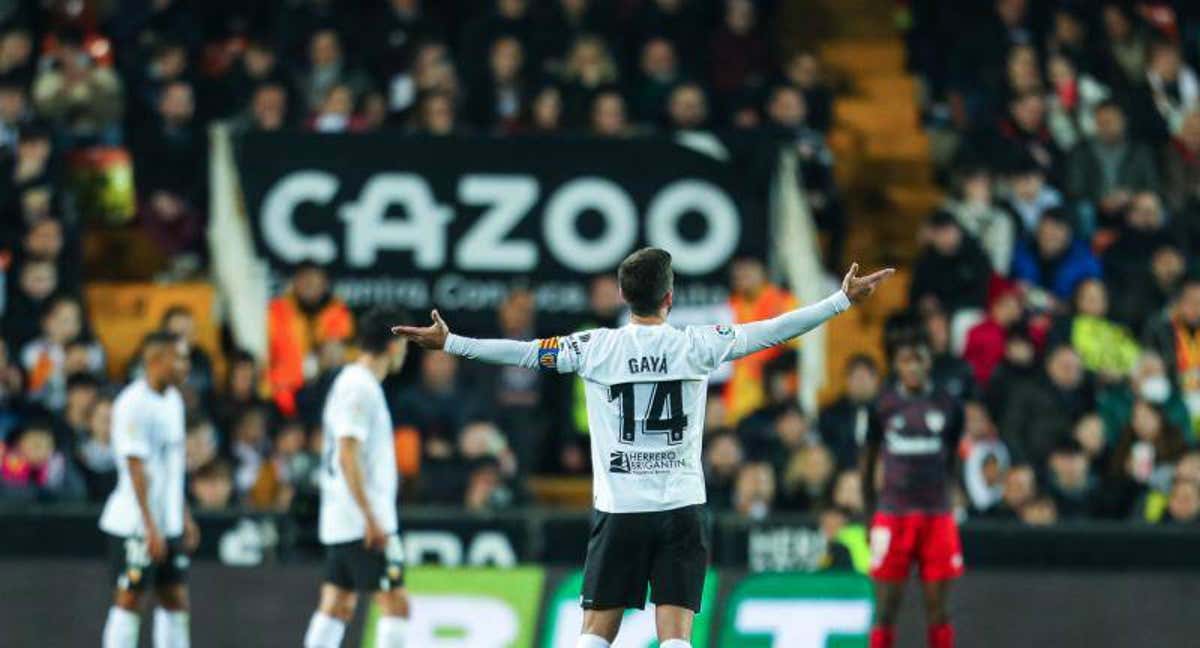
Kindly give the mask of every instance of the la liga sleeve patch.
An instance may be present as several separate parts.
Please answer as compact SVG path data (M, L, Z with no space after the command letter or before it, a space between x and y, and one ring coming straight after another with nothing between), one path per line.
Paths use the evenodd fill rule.
M558 359L561 348L560 338L556 337L543 339L538 341L537 361L540 368L549 371L556 370L558 366Z

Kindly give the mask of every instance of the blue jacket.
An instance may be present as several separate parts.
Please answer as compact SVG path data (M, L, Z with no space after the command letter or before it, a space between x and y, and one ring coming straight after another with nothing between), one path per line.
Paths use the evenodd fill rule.
M1015 249L1012 265L1012 278L1029 282L1053 293L1060 299L1070 301L1076 288L1083 281L1090 278L1098 278L1102 276L1101 265L1083 241L1076 239L1069 248L1052 277L1043 277L1036 250L1031 240L1020 241Z

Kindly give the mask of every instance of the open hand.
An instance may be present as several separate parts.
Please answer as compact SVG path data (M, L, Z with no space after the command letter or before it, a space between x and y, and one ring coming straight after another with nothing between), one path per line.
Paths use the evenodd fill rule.
M886 268L863 277L857 277L858 264L854 262L842 281L842 290L852 303L859 303L869 297L881 283L896 272L893 268Z
M450 332L448 327L436 309L431 311L432 325L425 327L403 326L394 326L391 330L393 334L399 335L414 342L425 349L443 349L447 338Z

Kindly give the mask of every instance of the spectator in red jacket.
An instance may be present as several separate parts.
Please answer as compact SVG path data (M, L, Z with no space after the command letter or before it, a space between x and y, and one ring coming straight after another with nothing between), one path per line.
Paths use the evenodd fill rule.
M995 281L989 297L988 317L969 331L964 352L964 358L972 367L976 381L982 387L986 386L994 370L1004 358L1005 346L1009 330L1020 320L1023 310L1020 291L1014 283L1006 281Z

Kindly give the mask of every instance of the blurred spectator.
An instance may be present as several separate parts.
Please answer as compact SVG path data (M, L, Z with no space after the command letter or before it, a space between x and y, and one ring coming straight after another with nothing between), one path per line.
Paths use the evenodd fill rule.
M1137 21L1124 3L1113 1L1104 3L1102 15L1107 50L1104 54L1109 58L1108 80L1111 85L1125 87L1137 87L1142 81L1147 61L1147 49L1148 39L1144 27Z
M835 469L834 459L828 449L818 443L806 446L790 454L788 459L778 474L778 508L783 510L812 512L825 505L830 499Z
M663 121L667 100L672 90L682 79L677 53L671 41L662 37L655 37L648 40L642 47L639 59L639 73L632 90L632 99L635 115L640 122L651 124L657 124Z
M58 276L55 264L49 261L27 261L20 264L16 272L16 281L11 286L3 316L3 337L9 344L15 355L28 343L39 335L41 316L59 289Z
M970 451L965 460L963 468L963 479L972 514L987 515L1004 500L1005 478L1009 468L1010 459L1007 449L1001 441L993 440L973 443Z
M707 53L704 9L700 3L683 0L649 0L641 3L633 19L632 28L636 42L641 43L653 37L663 37L672 43L676 52L690 54L681 58L681 62L686 68L687 76L701 77L706 69Z
M1006 115L992 128L973 135L969 144L968 155L987 160L1015 160L1024 158L1033 161L1046 177L1054 178L1058 176L1062 155L1047 125L1045 100L1040 91L1030 90L1010 98Z
M193 416L187 421L185 441L186 446L185 461L186 471L189 476L193 476L197 471L217 458L219 450L219 441L216 430L211 421L202 416Z
M625 101L621 93L615 90L606 90L598 93L593 98L591 110L591 130L592 134L603 137L621 138L632 135L632 131L627 119Z
M240 133L276 132L285 128L288 124L288 97L286 87L279 83L271 82L258 86L252 93L248 108L234 121L233 128Z
M1059 191L1046 183L1046 174L1036 162L1027 157L1014 162L1010 168L1008 176L1010 191L1005 204L1016 219L1017 231L1015 236L1017 240L1033 235L1042 216L1046 211L1064 206L1063 198ZM1000 274L1008 274L1007 270Z
M1089 466L1089 471L1094 475L1103 475L1110 460L1111 444L1116 439L1115 435L1110 439L1106 431L1104 422L1100 414L1089 413L1080 418L1076 423L1071 437L1079 444L1087 459Z
M111 443L111 420L112 400L108 397L100 397L93 402L88 413L87 436L76 444L75 457L80 467L89 501L96 502L103 501L117 484L117 466Z
M0 336L0 443L4 440L12 430L19 424L21 411L24 404L23 393L23 377L20 369L10 351L6 341Z
M951 338L950 323L945 313L931 309L922 316L922 326L929 344L932 363L930 370L930 378L933 384L957 400L967 400L974 396L976 389L972 366L951 349Z
M233 502L234 488L232 471L228 463L222 460L217 460L209 463L197 470L188 483L189 493L189 499L194 507L200 511L223 511Z
M846 469L837 474L834 480L832 499L832 504L856 516L862 516L865 512L861 474L858 469Z
M411 89L402 90L397 87L411 83L407 73L420 43L444 37L444 27L434 14L426 10L425 5L434 8L439 3L429 0L385 0L369 15L362 45L365 60L369 62L373 75L392 88L391 92L411 92Z
M833 92L824 81L820 59L812 50L800 50L791 56L783 67L783 76L787 83L801 90L806 108L807 122L814 128L822 132L827 132L832 124L833 116Z
M602 0L553 0L543 3L535 36L536 45L535 49L541 60L541 67L546 70L560 69L573 41L585 34L594 34L615 45L623 35L616 28L617 10Z
M1136 338L1125 328L1108 319L1108 290L1100 279L1087 279L1079 284L1075 292L1072 313L1059 322L1051 333L1052 341L1058 338L1072 345L1083 362L1085 369L1097 373L1109 383L1118 380L1132 369L1140 351Z
M286 98L293 95L290 78L284 71L278 55L268 42L260 38L252 38L247 43L238 62L222 78L227 105L222 108L226 115L231 115L251 107L260 89L264 87L274 87L280 89Z
M435 92L426 95L420 99L418 104L415 131L422 134L438 136L445 136L454 134L459 131L457 109L452 96L446 93Z
M1031 526L1049 526L1057 523L1059 518L1056 501L1050 496L1041 496L1033 499L1021 507L1018 513L1022 523Z
M244 350L236 350L228 356L225 380L214 400L213 417L220 431L227 436L231 434L235 420L242 410L264 404L260 394L260 378L258 365L254 357Z
M734 314L734 323L743 323L772 318L797 307L796 299L786 290L769 282L762 262L756 259L742 258L733 263L731 271L731 284L730 306ZM774 347L733 362L733 375L726 384L724 396L730 423L734 424L761 406L766 398L763 370L766 364L788 352L786 347Z
M513 133L523 110L523 103L527 98L528 91L524 73L525 53L520 40L511 36L503 36L495 40L491 47L487 73L468 89L465 113L474 126L485 132Z
M1200 483L1194 480L1176 478L1172 483L1166 508L1161 524L1194 525L1200 524Z
M1183 227L1190 239L1195 240L1200 229L1190 223L1196 214L1200 214L1200 109L1192 112L1184 118L1179 130L1165 149L1164 170L1164 194L1169 209L1175 213L1186 214L1190 217L1184 219ZM1194 250L1198 247L1193 243L1190 249Z
M336 30L326 27L313 32L309 39L307 64L297 78L296 85L305 109L309 111L317 111L335 86L344 85L350 89L353 96L360 96L370 88L370 79L362 72L352 67L345 58L340 37Z
M1173 307L1158 317L1148 325L1143 340L1145 348L1156 351L1165 362L1173 383L1179 390L1186 404L1193 421L1200 419L1200 279L1189 278L1183 283Z
M1047 354L1044 373L1040 380L1016 385L999 422L1001 434L1015 461L1030 463L1042 467L1050 451L1065 436L1070 434L1075 421L1085 413L1094 409L1094 394L1079 357L1070 347L1064 345L1054 349Z
M689 82L683 82L675 87L669 95L667 109L667 131L684 131L704 129L708 125L709 115L708 101L702 87L697 84Z
M775 475L768 463L745 463L738 472L733 491L733 507L737 514L745 518L756 521L764 520L773 509L776 491L776 482Z
M823 133L807 125L804 97L799 89L789 86L777 86L771 90L767 103L769 125L779 138L792 144L798 157L807 202L814 215L817 226L829 239L828 253L823 255L826 267L835 272L841 269L841 253L846 231L845 217L833 172L834 158Z
M262 408L251 408L243 411L238 415L233 425L230 440L229 456L234 460L234 483L239 499L245 499L259 479L260 473L267 458L270 447L267 431L268 419L266 410Z
M67 370L72 364L72 352L77 356L82 353L83 369L98 373L103 367L103 350L98 344L87 342L78 345L84 327L82 306L77 299L63 296L53 299L46 307L40 320L41 331L39 336L25 345L21 351L21 364L27 377L26 388L30 398L41 403L53 411L61 410L65 406Z
M1150 192L1141 192L1134 195L1117 234L1117 240L1104 251L1102 259L1109 292L1113 297L1112 306L1112 319L1138 330L1161 304L1162 295L1156 295L1156 282L1152 261L1158 250L1173 246L1173 236L1167 229L1163 207L1158 196Z
M546 374L540 371L516 366L478 365L471 368L478 372L478 384L490 398L499 427L511 433L510 441L515 448L519 464L526 469L540 470L543 450L546 442L548 418L544 410L547 404L543 393L546 388ZM527 340L536 338L536 306L533 293L524 289L512 289L499 307L497 313L498 330L503 338Z
M33 78L35 63L33 39L29 31L19 28L13 28L3 32L0 36L0 76L25 85Z
M269 349L267 375L276 405L283 414L290 416L297 414L295 394L307 379L315 375L317 366L315 351L324 340L347 340L352 337L354 329L353 317L346 305L331 293L328 278L324 270L315 264L302 264L295 271L287 291L270 302L267 317Z
M356 100L353 92L349 86L344 84L337 84L330 88L324 100L318 108L309 118L306 125L309 130L320 133L360 133L369 130L370 126L366 117L357 111Z
M1145 401L1134 402L1132 417L1116 445L1112 458L1107 498L1109 513L1117 517L1126 518L1133 514L1138 500L1154 486L1167 484L1171 470L1172 464L1180 459L1186 448L1182 433L1179 429L1167 422L1161 410Z
M1069 151L1086 138L1094 137L1096 130L1095 113L1097 107L1111 96L1109 88L1086 72L1080 73L1075 62L1065 53L1059 53L1051 56L1048 62L1048 72L1052 92L1049 98L1047 123L1058 150Z
M1155 351L1143 351L1132 368L1127 382L1114 383L1104 387L1097 393L1097 403L1109 443L1114 443L1131 420L1135 401L1142 400L1162 409L1171 424L1185 431L1185 438L1195 439L1190 416L1177 387L1173 385L1163 360Z
M0 501L51 502L63 502L82 501L86 496L86 488L73 463L57 446L49 418L41 417L30 420L12 439L0 445Z
M1099 224L1107 225L1120 216L1128 206L1136 191L1158 191L1159 181L1155 157L1150 148L1143 143L1128 137L1124 110L1115 102L1110 100L1102 103L1095 110L1096 131L1094 136L1085 139L1071 151L1066 164L1066 190L1073 199L1086 201L1098 211Z
M734 487L738 472L743 463L744 457L741 445L736 435L728 433L719 433L705 441L705 481L708 503L716 510L728 510L732 508Z
M249 506L262 510L287 511L290 507L299 485L312 483L312 473L319 468L319 459L308 452L308 440L304 424L295 418L283 422L275 433L270 446L270 452L258 471L256 480L248 494Z
M953 215L960 226L979 243L991 261L993 273L1006 276L1009 272L1016 236L1014 224L1009 214L993 200L991 173L984 166L967 166L960 169L956 179L956 191L942 206L943 210Z
M393 411L398 413L398 422L410 424L417 428L421 436L423 454L428 458L449 459L454 451L456 435L465 423L477 417L481 410L480 405L464 382L460 381L457 357L442 352L428 351L420 355L420 377L417 384L406 387L399 394Z
M718 97L722 97L726 100L745 87L760 87L764 84L771 65L770 49L764 31L760 28L758 10L752 0L725 0L723 20L711 38L709 53L712 67L710 76L712 87Z
M1043 302L1048 310L1071 298L1079 284L1084 280L1101 276L1101 266L1083 239L1076 236L1074 226L1067 215L1060 210L1049 210L1043 214L1037 226L1033 240L1019 242L1014 254L1012 278L1025 284L1026 288L1036 290L1030 297L1036 303Z
M1066 519L1076 519L1090 517L1095 513L1099 482L1089 472L1089 462L1081 445L1074 438L1065 438L1059 442L1051 452L1049 459L1049 472L1048 489L1055 502L1056 508L1060 517Z
M1158 40L1151 45L1143 85L1133 94L1132 101L1133 106L1130 116L1136 131L1143 137L1155 143L1165 142L1169 137L1179 133L1187 115L1200 107L1200 80L1193 68L1184 62L1179 44L1173 41Z
M6 196L0 196L0 204L5 205L9 221L27 225L40 219L53 216L62 204L61 183L56 174L50 131L35 122L20 131L15 162L11 168L11 175L7 179Z
M189 306L177 304L169 307L161 317L159 329L172 333L188 343L189 353L189 373L183 386L185 401L189 410L201 409L206 412L211 406L215 384L212 361L207 351L199 344L196 317Z
M43 217L32 221L27 224L19 253L19 263L27 263L33 261L44 261L54 263L57 271L56 289L76 293L82 288L81 271L75 246L68 246L64 223L56 219Z
M866 439L872 408L880 387L879 367L871 357L864 355L854 355L847 362L845 368L845 392L839 399L821 412L818 425L822 442L832 451L838 468L842 470L856 467L860 450Z
M915 264L909 295L909 304L919 308L934 306L951 315L962 309L981 309L985 303L988 278L992 272L991 263L976 240L966 235L954 217L946 212L935 212L921 231L922 250Z
M119 145L121 138L120 122L123 111L122 86L120 79L112 68L98 64L84 49L81 34L68 31L57 35L57 48L43 54L41 70L34 82L33 91L34 101L39 115L52 121L71 145L101 144L106 145Z
M29 108L29 99L28 92L22 84L15 80L0 76L0 156L11 156L15 151L19 137L20 130L28 125L32 118L32 113Z
M61 413L55 420L55 433L58 443L68 452L74 449L77 444L89 436L90 418L92 407L100 395L101 382L96 376L88 372L76 372L68 375L66 382L66 393L65 404Z
M541 87L525 105L527 112L524 118L523 131L528 134L552 134L563 130L564 126L562 92L557 86L548 84Z
M583 116L588 114L588 105L590 96L599 89L620 82L619 69L603 40L592 36L583 36L576 40L571 49L562 74L565 111L568 116Z
M479 4L495 6L493 10L485 11L466 24L459 40L461 46L458 58L467 78L477 78L483 75L488 61L488 55L497 39L504 37L515 37L528 52L539 29L530 10L531 0L485 0Z
M186 275L198 268L206 220L207 188L207 133L195 124L193 87L186 82L176 81L165 86L158 102L158 119L155 124L136 130L131 136L140 204L139 217L146 233L170 259L174 270Z
M1019 463L1012 466L1004 475L1000 502L988 510L987 516L997 519L1008 520L1015 520L1023 517L1021 513L1037 496L1037 488L1036 473L1028 463Z

